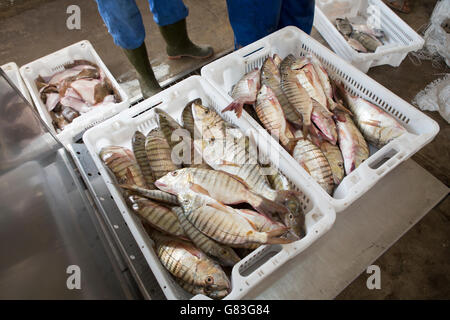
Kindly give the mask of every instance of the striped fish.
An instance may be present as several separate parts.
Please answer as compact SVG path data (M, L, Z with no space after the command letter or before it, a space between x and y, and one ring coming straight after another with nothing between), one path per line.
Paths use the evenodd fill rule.
M314 144L306 138L305 138L298 141L293 153L294 159L300 163L303 167L312 177L324 190L330 194L332 193L334 188L334 184L331 167L328 162L322 151ZM297 137L303 137L303 135L299 130L295 133Z
M146 138L146 142L145 147L150 166L154 175L155 179L158 179L170 172L175 170L179 168L173 163L171 155L171 149L166 139L160 129L154 129L149 132Z
M159 190L147 189L139 187L135 185L129 185L123 184L125 185L118 185L122 188L133 192L143 197L160 202L161 202L172 205L179 205L178 199L175 195Z
M119 184L127 184L136 185L140 187L146 188L147 186L143 176L137 163L132 151L126 148L118 146L110 146L102 148L100 152L100 158L105 164L114 174Z
M255 108L256 112L264 127L274 136L278 138L280 142L290 154L295 145L294 137L288 126L283 110L277 98L271 88L262 85L257 97Z
M192 111L192 104L202 104L202 100L199 98L196 99L188 103L183 110L182 115L182 122L183 127L189 131L191 135L192 138L194 138L194 121Z
M261 86L265 86L271 88L275 95L285 115L287 120L296 125L301 125L301 115L292 106L289 102L286 96L281 87L281 75L277 66L273 58L268 57L264 62L261 68ZM276 55L277 57L277 62L281 63L280 57Z
M146 138L144 134L137 130L132 137L132 147L134 155L143 175L146 182L148 188L155 189L154 183L155 179L148 160L147 155L145 148L145 142Z
M305 136L311 124L311 120L312 104L311 99L306 89L302 85L297 77L302 73L302 69L306 63L305 59L296 59L292 55L288 55L282 62L280 66L281 74L281 85L283 90L292 106L302 115L303 131Z
M169 209L163 206L152 201L135 195L132 195L127 198L127 201L131 209L137 214L146 222L155 228L169 234L179 237L186 237L186 236L181 226L175 213L174 213Z
M156 108L155 112L157 115L158 123L159 127L170 147L172 149L180 142L179 138L173 135L174 131L179 130L177 132L181 133L181 130L184 130L181 125L166 112L163 110Z
M185 211L186 217L193 226L210 238L220 243L230 245L236 244L259 243L263 244L270 243L289 243L290 241L278 237L286 233L287 228L283 227L267 232L261 232L256 230L253 224L232 208L224 205L218 202L211 202L205 205L199 206L195 204L197 197L192 193L186 193L178 197L182 199L184 207L190 207L191 209Z
M206 287L209 290L228 290L230 287L230 281L220 266L217 264L203 252L194 246L192 243L178 239L162 235L154 231L149 234L155 243L155 250L163 266L174 276L191 285Z
M247 203L260 212L270 215L283 215L288 214L288 209L282 205L274 202L250 190L249 186L239 178L223 171L212 170L197 168L184 168L172 172L157 180L155 184L159 189L174 194L180 194L185 193L190 190L210 197L225 204L230 204Z
M234 251L230 248L226 246L220 244L211 239L194 227L186 217L184 212L183 208L179 207L173 207L171 211L175 212L182 227L184 231L194 244L196 246L204 252L217 259L220 264L224 266L233 266L241 260ZM189 212L185 213L189 216ZM189 210L186 205L187 210Z

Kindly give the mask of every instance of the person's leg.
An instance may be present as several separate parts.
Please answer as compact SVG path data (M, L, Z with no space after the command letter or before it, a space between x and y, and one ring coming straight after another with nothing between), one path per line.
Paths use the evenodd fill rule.
M230 23L234 33L236 49L247 45L277 30L277 28L280 16L281 4L282 0L227 0L228 14Z
M186 26L186 18L188 14L188 10L182 1L183 0L149 0L150 9L162 35L166 42L167 46L166 50L169 57L169 59L177 59L185 56L197 58L207 58L213 55L213 51L212 47L208 46L195 45L188 37Z
M107 27L110 34L111 34L116 45L120 46L131 63L135 68L140 78L140 83L144 99L162 90L158 82L155 77L149 61L144 41L145 35L145 30L143 24L141 15L134 0L117 0L113 1L107 0L96 0L99 12Z
M288 26L292 25L297 27L309 34L311 33L314 18L315 0L283 0L279 24L278 29Z

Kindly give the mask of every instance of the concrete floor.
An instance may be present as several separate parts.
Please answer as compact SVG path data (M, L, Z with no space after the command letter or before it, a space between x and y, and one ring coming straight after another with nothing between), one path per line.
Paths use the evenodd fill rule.
M80 0L76 2L81 7L81 30L67 30L66 25L66 8L74 2L70 0L0 0L0 65L14 60L19 66L76 42L85 39L89 40L115 77L121 82L135 79L136 75L120 49L114 44L97 11L95 2L91 0ZM339 295L337 299L450 299L450 278L448 274L450 267L450 201L447 197L431 211L380 258L374 263L381 267L382 275L382 290L367 290L366 285L367 274L363 274L359 277ZM194 42L211 44L218 55L231 49L233 45L233 34L228 22L225 0L184 0L190 11L188 19L188 31ZM417 66L407 57L398 68L383 66L372 68L367 74L407 101L411 101L414 96L430 82L449 72L448 68L434 69L428 60ZM169 61L166 56L164 42L153 20L146 0L136 0L141 11L147 34L146 41L151 61L158 79L163 81L186 70L192 70L198 67L202 62L192 59ZM448 186L450 185L449 166L450 127L437 113L426 112L440 124L440 131L435 140L415 155L413 159ZM411 0L412 12L408 14L399 14L413 29L417 30L427 23L435 5L436 0ZM319 34L313 30L313 37L326 44Z

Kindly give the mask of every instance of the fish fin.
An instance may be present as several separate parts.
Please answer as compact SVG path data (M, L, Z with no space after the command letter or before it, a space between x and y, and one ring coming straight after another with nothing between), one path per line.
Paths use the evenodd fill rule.
M221 172L226 174L236 180L243 184L247 189L251 189L249 185L241 178L237 176L222 170L218 170L218 171L222 171Z
M180 246L184 248L187 251L199 259L203 258L202 257L202 255L200 251L196 247L189 245L188 245L184 243L180 243Z
M275 229L268 232L266 232L267 236L267 243L270 244L285 244L293 242L295 240L292 240L284 238L279 238L279 236L283 235L288 232L289 229L287 228L278 228L280 229Z
M228 207L222 203L218 201L214 202L208 203L205 205L213 208L214 208L218 210L223 211L223 209L228 209Z
M304 163L300 163L304 170L309 174L310 174L310 172L306 165Z
M259 212L266 215L277 215L281 216L284 214L288 213L288 209L284 206L280 204L266 198L255 193L251 192L253 195L257 196L260 201L256 206L253 202L252 206Z
M309 124L310 125L303 124L302 133L303 133L303 137L305 137L306 138L310 129L309 129L311 125Z
M229 166L239 167L239 165L235 163L227 161L228 160L222 160L222 165Z
M230 103L227 107L222 110L222 113L229 111L234 111L236 114L238 118L242 116L244 102L238 99Z
M380 129L381 125L381 121L377 120L369 120L367 121L363 121L359 122L362 124L366 124L372 126L379 127Z
M353 116L353 113L348 109L341 103L335 103L335 106L333 110L337 110L342 111L352 116Z
M209 192L201 186L197 184L193 183L190 185L190 189L195 192L198 193L203 194L209 196L210 196Z

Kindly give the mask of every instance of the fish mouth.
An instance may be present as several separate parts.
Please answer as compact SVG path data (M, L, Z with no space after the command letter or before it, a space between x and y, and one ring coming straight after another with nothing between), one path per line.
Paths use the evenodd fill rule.
M155 182L155 186L157 186L159 188L166 188L167 186L165 183L161 182L159 180Z

